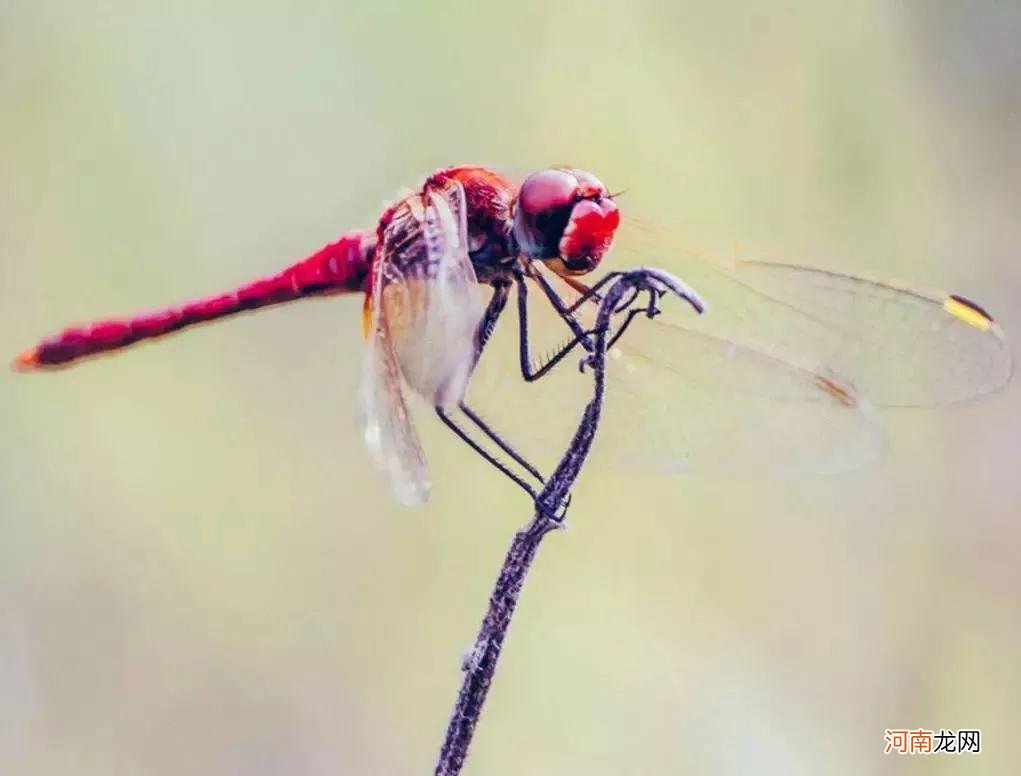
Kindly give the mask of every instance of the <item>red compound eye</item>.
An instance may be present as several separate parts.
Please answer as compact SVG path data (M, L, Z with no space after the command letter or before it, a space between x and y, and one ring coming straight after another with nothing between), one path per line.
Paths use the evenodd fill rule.
M580 194L587 198L599 198L606 197L610 194L603 183L593 174L583 170L575 169L571 172L578 182L578 186Z
M521 187L519 195L519 206L525 211L531 214L537 214L570 204L574 201L578 188L578 180L571 172L557 169L548 169L533 174L526 179Z
M513 234L521 254L530 259L545 261L554 271L566 274L584 274L596 267L608 249L619 222L619 213L605 186L592 174L582 170L567 168L551 168L532 174L520 187L514 219Z

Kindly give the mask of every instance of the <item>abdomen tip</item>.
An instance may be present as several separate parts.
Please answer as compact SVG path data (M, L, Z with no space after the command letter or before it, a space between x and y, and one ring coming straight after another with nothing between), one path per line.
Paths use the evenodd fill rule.
M11 363L11 367L16 371L31 371L40 367L38 348L30 348L20 353Z

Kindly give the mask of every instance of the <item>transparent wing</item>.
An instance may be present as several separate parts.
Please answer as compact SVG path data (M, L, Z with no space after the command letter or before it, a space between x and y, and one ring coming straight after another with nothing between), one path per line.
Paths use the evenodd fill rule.
M659 319L639 319L609 355L608 400L617 404L608 408L599 449L600 458L628 466L671 472L697 470L737 474L767 473L772 475L831 474L855 469L876 458L885 446L882 425L874 408L850 381L831 369L796 364L707 333L689 330Z
M457 181L447 181L405 198L395 209L385 228L381 252L375 264L370 302L371 316L362 394L366 421L365 436L372 458L386 475L396 499L409 505L426 500L431 484L427 464L403 393L405 383L435 406L454 406L464 395L475 357L474 335L482 313L480 291L467 251L466 212L463 189Z
M982 308L961 296L920 290L892 282L792 264L743 261L721 262L682 248L665 231L641 231L630 225L623 227L612 256L613 269L644 265L662 266L690 283L711 306L700 318L668 300L663 317L637 321L612 355L603 424L593 449L596 459L612 458L640 468L780 473L831 472L854 468L877 456L883 446L881 423L872 404L894 406L941 404L976 397L1000 389L1013 375L1011 352L1001 329ZM592 388L567 361L537 385L524 385L517 371L515 327L505 320L482 362L469 396L528 455L532 449L541 461L556 461ZM540 352L555 349L567 332L539 293L531 293L529 310L534 343ZM526 407L516 424L508 406Z
M991 393L1009 382L1013 369L1010 349L998 324L979 306L958 295L916 289L897 283L795 264L739 260L721 262L670 244L662 233L626 233L616 262L661 263L693 284L713 306L713 314L684 326L748 345L788 361L821 364L852 379L859 390L880 406L916 406L954 402Z
M735 474L766 473L783 475L838 472L858 467L879 455L885 441L876 411L848 379L821 365L790 361L713 334L684 328L696 318L683 302L666 299L661 317L637 320L610 353L605 407L601 427L593 448L593 462L630 469L676 472L692 469ZM563 452L592 389L591 375L578 372L576 359L568 359L537 383L524 384L517 369L514 321L502 322L476 373L468 398L525 453L547 469ZM564 337L565 327L536 288L529 296L529 319L538 352L551 351ZM587 306L581 316L590 320L595 308ZM566 298L574 293L561 284L557 287ZM525 407L515 421L513 407Z
M373 284L369 300L371 311L361 393L361 401L365 424L365 442L375 464L387 479L391 492L399 503L411 505L425 502L431 486L427 463L403 393L403 381L394 345L388 313L389 305L383 303L383 293L388 290L395 297L404 289L401 274L383 253L374 267Z
M385 244L398 246L392 260L402 276L399 286L384 281L381 300L389 321L396 355L404 379L433 405L448 407L456 404L463 397L474 361L475 351L475 332L483 311L479 286L467 250L466 206L463 189L457 181L449 180L406 199L395 216L391 226L395 233Z
M987 394L1005 386L1012 374L1012 357L1001 329L984 310L963 297L944 293L922 292L879 281L817 269L772 263L743 261L736 265L733 276L775 307L791 311L789 327L775 324L772 329L785 350L813 351L838 370L855 375L862 388L879 404L890 406L926 405L953 402ZM764 313L756 310L757 323L750 315L743 325L758 327ZM779 317L768 316L779 324Z

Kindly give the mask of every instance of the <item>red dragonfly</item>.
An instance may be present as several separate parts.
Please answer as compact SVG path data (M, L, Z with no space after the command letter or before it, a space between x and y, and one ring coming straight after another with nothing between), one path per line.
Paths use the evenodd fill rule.
M562 450L576 417L564 405L580 396L578 370L557 367L571 353L588 345L601 282L589 287L577 279L595 270L615 242L620 243L620 215L614 195L591 173L566 167L541 170L516 185L498 172L478 166L458 166L435 172L421 187L384 211L373 232L352 231L290 267L227 292L154 311L68 328L18 355L13 365L21 371L54 368L236 313L308 297L364 293L363 329L368 341L361 398L367 446L399 502L423 502L431 485L425 457L411 418L410 395L424 397L442 421L479 454L534 497L543 475L518 449L521 439L538 444L538 451ZM980 306L959 295L922 291L893 283L799 265L750 261L716 262L669 245L664 253L640 256L642 262L665 263L696 282L713 306L711 316L663 315L632 328L610 351L610 403L596 448L639 468L832 472L855 467L874 457L883 445L876 405L938 405L988 393L1002 387L1013 373L1010 352L1000 328ZM517 357L480 359L513 292L518 313ZM503 428L513 428L514 445L467 402L495 398L486 412L506 415ZM554 332L559 344L539 360L532 356L537 331ZM641 312L659 312L636 304L622 311L615 337ZM705 306L694 289L679 283L689 304L700 313ZM486 445L515 461L513 469Z

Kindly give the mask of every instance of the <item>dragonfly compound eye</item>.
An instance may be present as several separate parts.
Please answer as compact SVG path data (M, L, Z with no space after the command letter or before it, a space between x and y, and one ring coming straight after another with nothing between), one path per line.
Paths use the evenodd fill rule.
M598 264L609 245L619 221L619 214L605 187L595 176L584 171L556 167L535 173L525 180L520 189L514 220L514 234L522 254L532 259L544 261L559 274L582 274L590 271Z
M559 243L570 218L578 189L578 181L570 171L556 169L548 169L533 174L526 179L520 188L514 219L514 234L521 251L531 259L543 260L559 257Z

